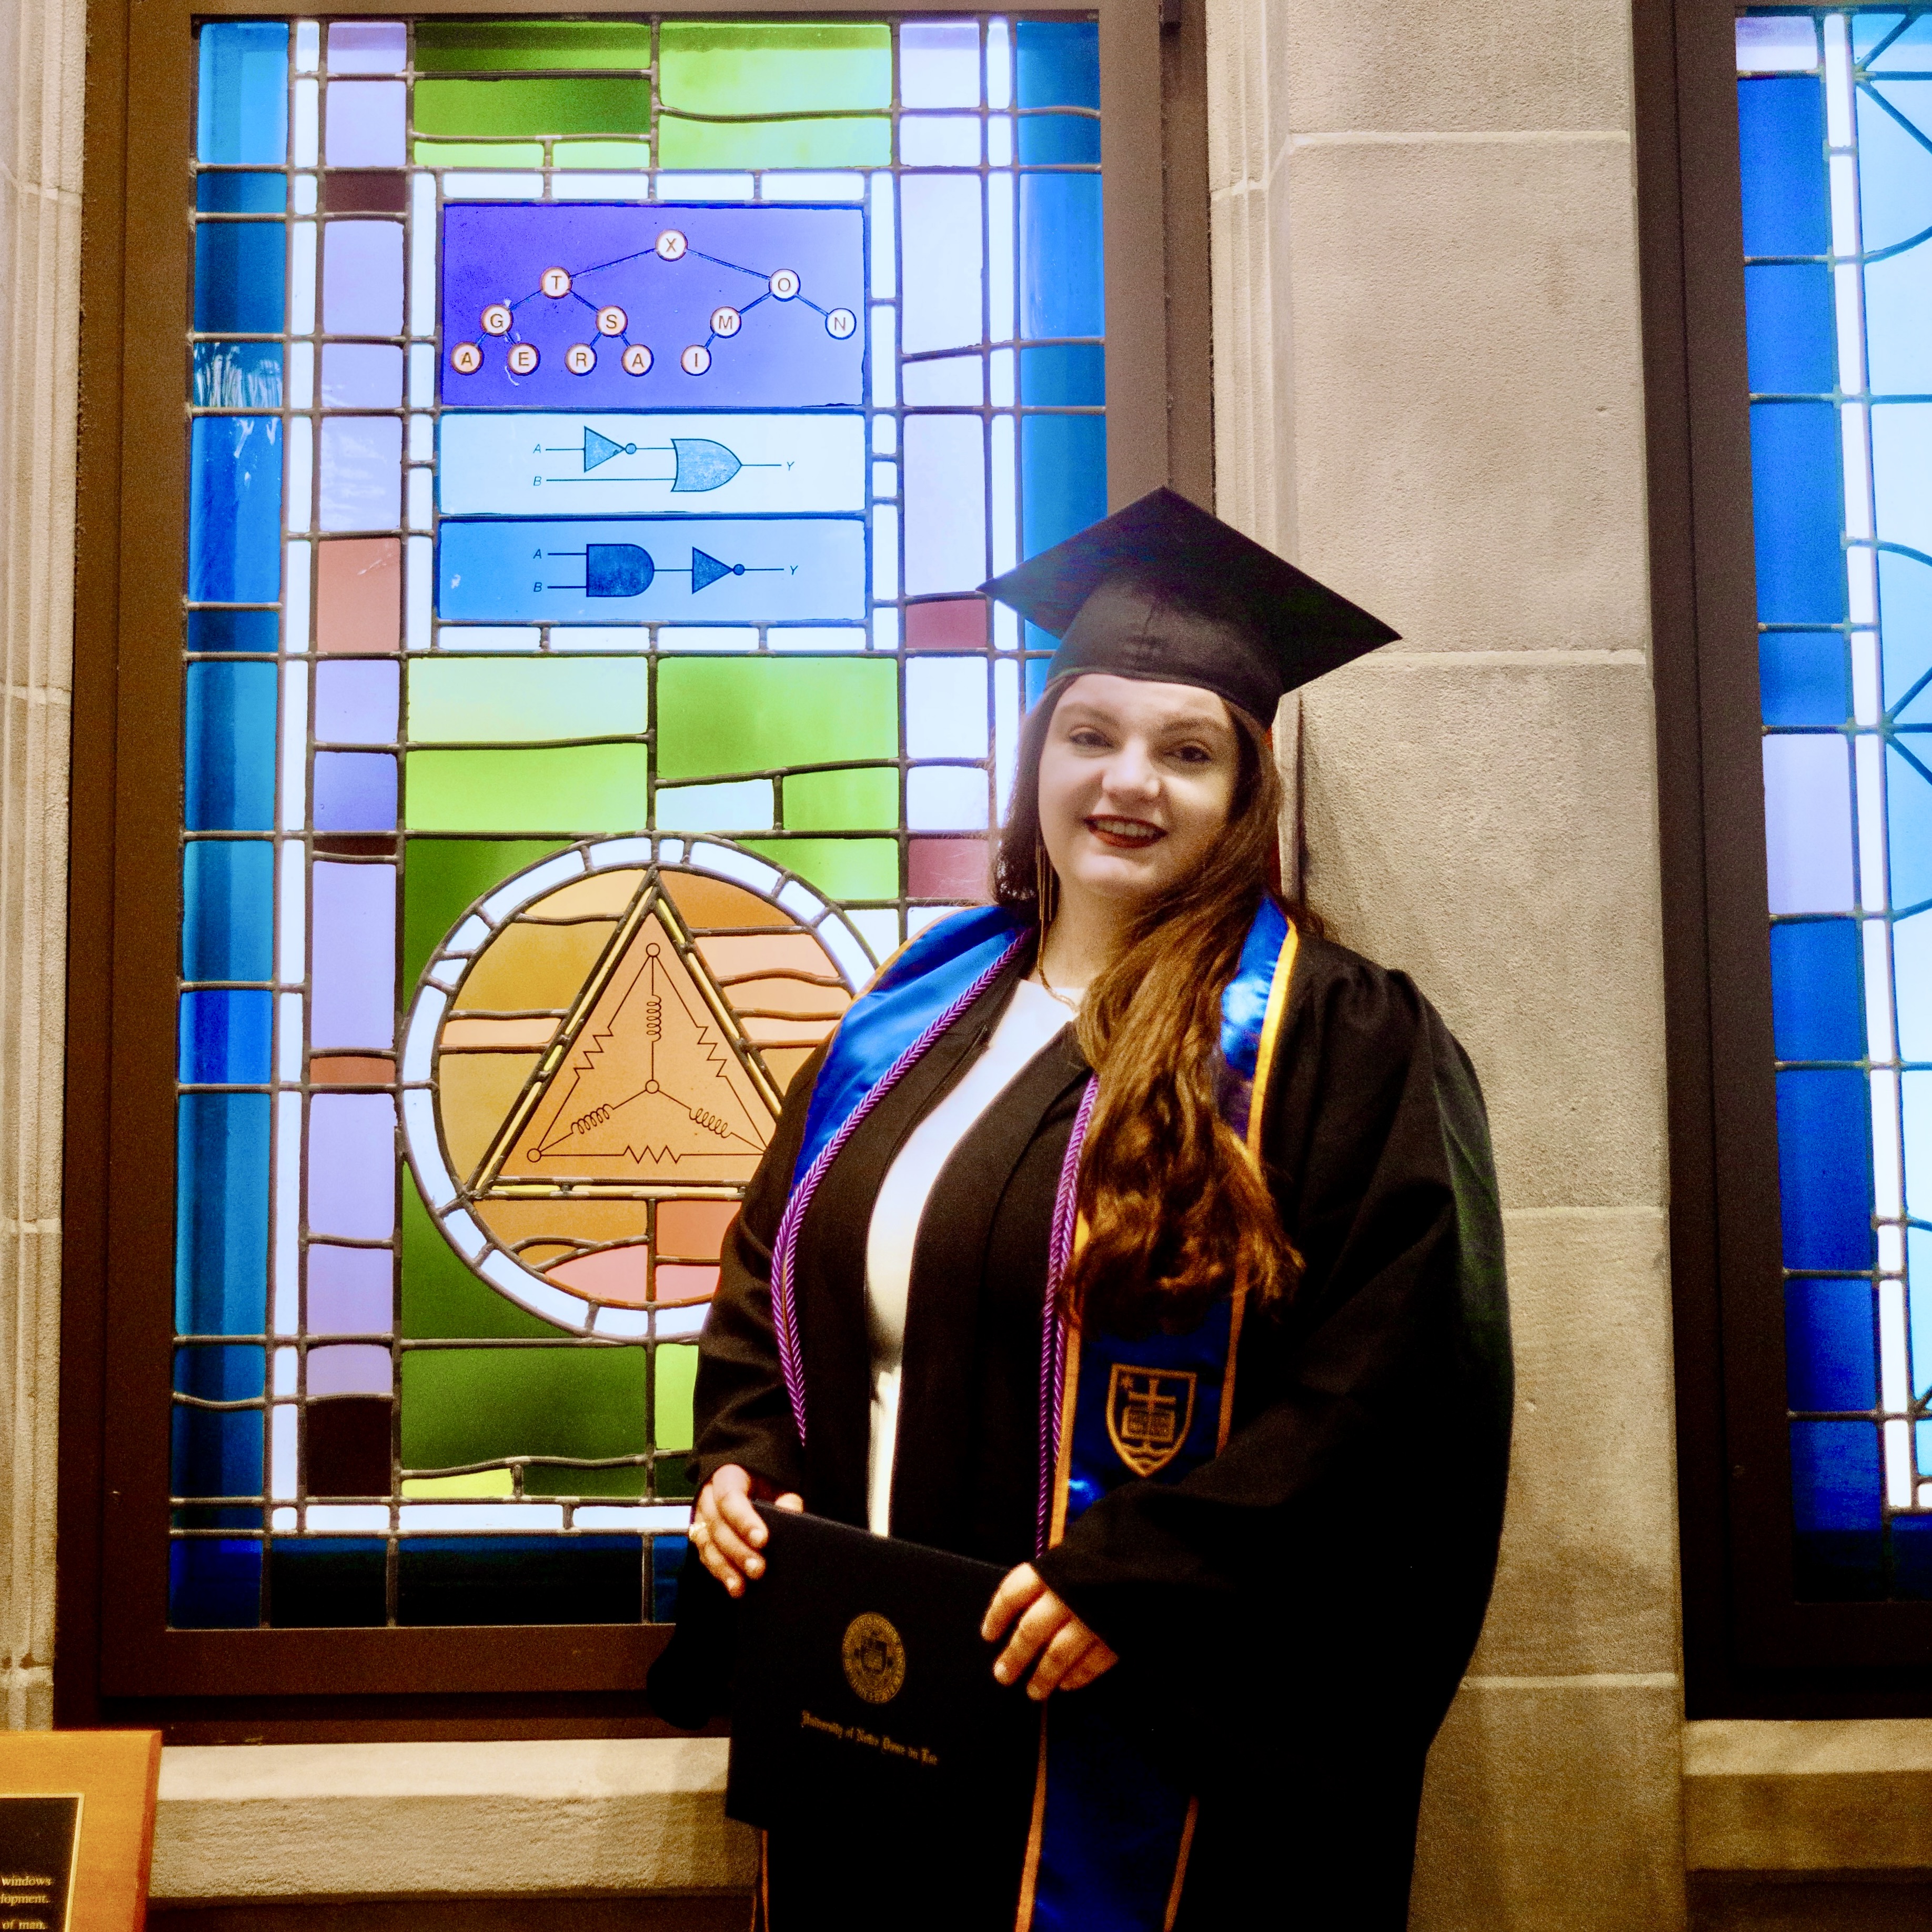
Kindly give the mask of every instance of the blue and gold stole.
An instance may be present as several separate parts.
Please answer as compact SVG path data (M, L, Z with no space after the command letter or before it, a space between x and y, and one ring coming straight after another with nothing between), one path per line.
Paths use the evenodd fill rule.
M1077 1113L1057 1190L1042 1322L1040 1474L1036 1551L1059 1542L1068 1522L1113 1487L1135 1479L1175 1484L1220 1453L1232 1427L1235 1360L1244 1311L1239 1294L1217 1303L1195 1330L1132 1340L1067 1324L1059 1307L1060 1287L1081 1237L1076 1205L1080 1158L1098 1090L1090 1079ZM1129 1730L1108 1708L1071 1694L1048 1700L1016 1932L1166 1932L1179 1907L1196 1805L1141 1730ZM794 1278L800 1227L825 1172L862 1121L1030 939L1032 929L1002 909L988 907L956 915L928 929L896 956L844 1018L816 1082L773 1258L772 1294L781 1368L800 1444L808 1427ZM1298 951L1295 931L1270 897L1258 909L1222 998L1221 1108L1258 1165L1268 1084Z

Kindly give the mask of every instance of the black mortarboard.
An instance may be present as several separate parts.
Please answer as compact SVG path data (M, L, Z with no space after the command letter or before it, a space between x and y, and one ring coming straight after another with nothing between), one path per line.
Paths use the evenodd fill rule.
M1266 723L1282 695L1398 637L1394 629L1172 490L1162 488L980 587L1061 640L1049 666L1052 679L1082 671L1104 672L1205 688Z

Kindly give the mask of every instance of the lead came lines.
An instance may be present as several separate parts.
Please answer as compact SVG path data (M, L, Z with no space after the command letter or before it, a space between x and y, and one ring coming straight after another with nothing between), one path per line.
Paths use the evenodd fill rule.
M627 374L642 377L654 367L655 353L649 344L631 340L629 312L618 302L594 302L576 286L579 280L640 260L700 260L764 284L763 290L742 307L721 304L710 315L710 332L704 343L686 345L679 356L679 365L688 376L701 376L712 368L713 344L737 336L747 315L769 300L798 301L823 317L827 334L836 340L847 340L856 331L856 316L849 308L826 309L804 294L800 275L788 267L766 273L692 248L684 232L670 227L661 232L652 246L573 272L560 266L544 270L538 289L512 301L490 303L478 318L484 335L510 340L505 365L514 375L528 376L538 368L542 356L536 344L522 339L517 331L517 311L536 302L573 300L591 311L597 335L625 344L620 363ZM480 342L469 340L455 344L451 352L451 367L460 376L478 374L486 366L485 351ZM574 374L586 376L598 366L598 352L592 342L573 343L564 352L565 366Z

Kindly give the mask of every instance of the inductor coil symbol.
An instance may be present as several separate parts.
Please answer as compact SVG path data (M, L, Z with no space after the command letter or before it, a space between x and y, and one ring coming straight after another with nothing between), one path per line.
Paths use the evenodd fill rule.
M611 1106L606 1104L593 1109L574 1120L572 1124L573 1132L580 1136L588 1134L609 1118L613 1111Z
M692 1108L690 1117L694 1123L722 1138L727 1136L730 1131L728 1123L721 1117L700 1108Z
M644 1032L647 1039L657 1040L662 1038L662 1000L661 997L652 997L645 1004Z

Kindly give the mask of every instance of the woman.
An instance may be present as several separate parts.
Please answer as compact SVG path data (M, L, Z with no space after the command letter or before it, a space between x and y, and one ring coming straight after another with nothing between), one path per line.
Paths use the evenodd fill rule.
M758 1498L1004 1565L983 1629L994 1672L1048 1706L1030 1839L970 1874L922 1874L916 1851L832 1835L769 1844L770 1922L1123 1932L1259 1923L1395 1930L1404 1924L1424 1760L1475 1641L1493 1571L1508 1451L1510 1382L1497 1204L1480 1094L1462 1050L1408 981L1342 949L1268 891L1280 792L1265 724L1282 692L1390 638L1386 628L1177 497L1161 491L986 587L1063 639L1027 729L992 906L940 922L892 962L798 1080L738 1222L700 1350L695 1516L679 1639L652 1683L660 1708L692 1722L718 1697L712 1611L761 1574Z

